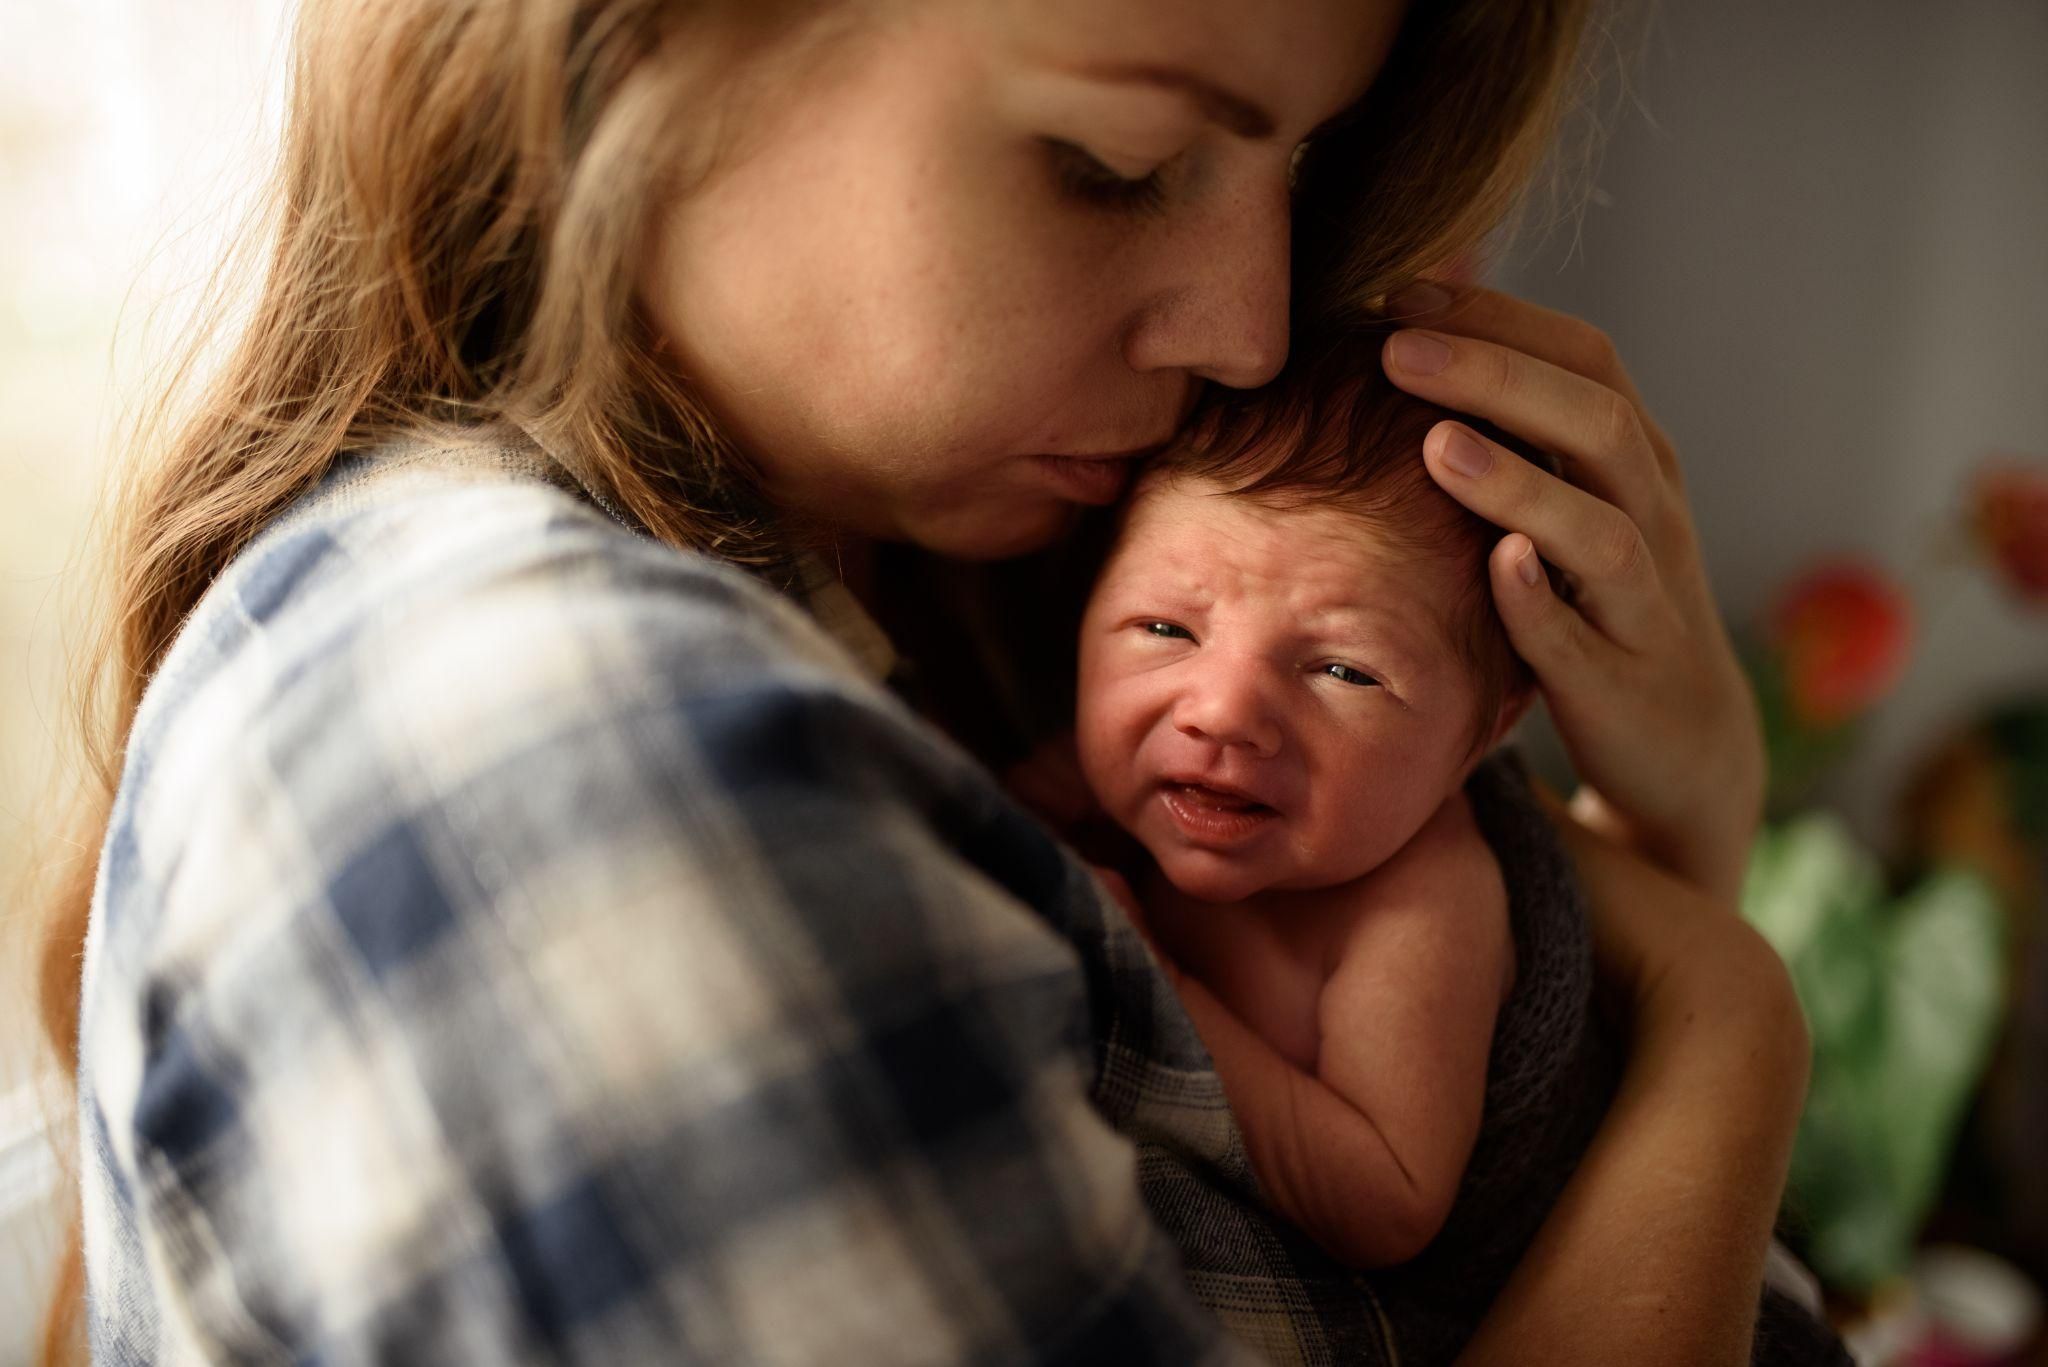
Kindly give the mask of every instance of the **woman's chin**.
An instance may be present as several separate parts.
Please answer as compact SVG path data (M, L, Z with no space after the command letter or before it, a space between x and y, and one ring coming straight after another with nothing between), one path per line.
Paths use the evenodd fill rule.
M1008 502L936 510L906 527L907 538L925 550L959 560L990 561L1016 557L1043 549L1071 531L1079 509L1065 501L1023 494Z

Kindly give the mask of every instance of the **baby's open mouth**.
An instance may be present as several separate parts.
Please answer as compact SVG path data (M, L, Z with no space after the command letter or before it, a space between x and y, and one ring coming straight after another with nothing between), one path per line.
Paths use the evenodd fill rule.
M1261 812L1272 813L1273 808L1237 793L1200 784L1168 781L1162 786L1190 805L1209 811L1246 813Z
M1210 787L1202 783L1163 781L1159 789L1161 805L1183 836L1198 845L1227 845L1249 837L1279 815L1274 808L1236 792Z

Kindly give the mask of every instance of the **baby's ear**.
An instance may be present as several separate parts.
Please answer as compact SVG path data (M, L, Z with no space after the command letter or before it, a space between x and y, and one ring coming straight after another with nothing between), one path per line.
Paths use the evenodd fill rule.
M1536 699L1537 691L1533 683L1525 683L1513 689L1502 699L1489 732L1475 754L1475 762L1493 751L1525 716Z

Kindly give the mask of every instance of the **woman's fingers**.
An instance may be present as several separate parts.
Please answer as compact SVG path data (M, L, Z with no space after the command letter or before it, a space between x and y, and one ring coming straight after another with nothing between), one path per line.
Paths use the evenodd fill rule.
M1640 407L1640 400L1611 340L1600 330L1581 320L1487 288L1463 287L1455 290L1430 282L1420 282L1391 301L1391 320L1409 328L1425 328L1485 341L1516 350L1615 389Z
M1667 525L1674 499L1636 405L1626 395L1600 382L1500 344L1433 332L1407 331L1390 337L1386 347L1387 372L1401 387L1431 402L1485 419L1561 459L1574 483L1619 506L1645 528Z
M1518 531L1501 539L1488 557L1493 600L1515 651L1543 679L1580 672L1600 651L1614 649L1573 606L1558 594L1532 540Z
M1680 875L1729 894L1739 885L1762 802L1763 759L1757 710L1711 597L1671 443L1640 410L1637 392L1604 335L1581 322L1488 290L1460 289L1453 294L1396 299L1397 321L1420 326L1389 339L1384 366L1395 385L1454 411L1473 414L1560 456L1565 479L1554 478L1457 422L1438 423L1424 442L1426 467L1441 488L1507 532L1490 561L1494 596L1517 650L1530 662L1581 780L1612 808L1642 849ZM1554 566L1557 583L1523 581L1531 545Z
M1654 560L1635 522L1614 504L1543 471L1461 423L1446 420L1433 427L1424 439L1425 465L1440 487L1481 517L1507 530L1525 534L1548 560L1570 575L1577 606L1607 637L1632 650L1643 644L1664 610L1664 596Z
M1408 328L1428 329L1447 336L1467 338L1519 352L1567 372L1587 378L1619 394L1639 415L1644 412L1641 396L1618 355L1613 342L1604 332L1577 318L1558 313L1493 290L1465 286L1455 291L1423 281L1392 301L1392 320ZM1676 488L1683 484L1674 446L1648 417L1640 417L1655 465Z

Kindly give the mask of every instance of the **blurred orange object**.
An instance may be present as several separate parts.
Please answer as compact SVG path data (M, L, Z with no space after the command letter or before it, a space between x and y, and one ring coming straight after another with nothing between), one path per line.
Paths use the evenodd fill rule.
M1977 541L1989 555L2003 582L2023 601L2036 608L2048 608L2048 468L2001 461L1989 465L1977 476L1972 495L1972 524Z
M1799 723L1818 728L1834 727L1853 718L1886 694L1904 671L1912 630L1911 605L1903 590L1881 569L1859 560L1837 560L1822 564L1793 581L1782 594L1770 618L1770 644L1781 663L1788 702Z

